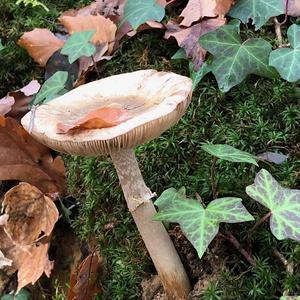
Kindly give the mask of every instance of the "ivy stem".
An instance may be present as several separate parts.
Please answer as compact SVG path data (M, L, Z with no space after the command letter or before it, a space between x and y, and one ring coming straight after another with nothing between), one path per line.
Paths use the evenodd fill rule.
M213 199L216 199L218 196L217 188L216 171L216 163L218 159L217 157L213 157L211 167L211 181L212 191Z
M96 79L100 79L100 74L95 60L93 54L91 57L93 62L95 71L96 71L97 75L98 78Z
M230 242L244 257L251 265L255 267L256 266L256 262L255 261L252 257L250 253L245 250L241 245L239 241L237 239L231 232L227 231L225 235L221 234L221 236Z
M255 225L250 229L249 234L256 230L259 226L265 222L272 214L271 210L270 212L269 212L255 223Z
M281 47L283 43L283 38L281 28L281 24L278 20L276 16L275 18L274 16L273 21L274 19L275 31L278 43L278 46Z
M280 23L280 26L284 25L287 21L288 15L288 8L289 0L285 0L285 17L284 21Z

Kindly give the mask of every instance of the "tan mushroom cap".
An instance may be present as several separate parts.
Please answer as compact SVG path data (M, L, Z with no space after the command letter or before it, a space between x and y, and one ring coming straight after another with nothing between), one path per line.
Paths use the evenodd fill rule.
M109 153L123 149L133 148L147 141L154 139L177 122L181 118L190 102L192 90L192 83L189 78L169 72L160 72L153 70L143 70L109 77L83 85L39 107L36 112L32 134L37 140L55 150L75 155L88 156L95 156ZM132 114L132 118L118 125L112 127L99 129L87 129L76 132L64 134L57 133L57 122L74 122L93 110L118 103ZM24 128L28 130L30 121L31 111L21 121Z

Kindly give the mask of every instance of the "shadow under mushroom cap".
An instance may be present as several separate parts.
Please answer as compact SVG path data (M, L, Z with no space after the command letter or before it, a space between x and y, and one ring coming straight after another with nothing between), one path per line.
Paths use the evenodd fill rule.
M189 78L169 72L160 72L153 70L142 70L134 72L122 74L109 77L83 85L37 108L32 134L37 140L55 150L75 155L88 156L96 156L109 153L125 148L133 148L138 145L155 138L176 123L181 118L190 102L192 90L192 83ZM57 123L62 122L74 122L93 110L116 103L130 111L132 117L118 125L112 127L97 129L86 129L73 133L61 134L57 133ZM23 117L21 122L25 129L28 130L30 121L31 111Z

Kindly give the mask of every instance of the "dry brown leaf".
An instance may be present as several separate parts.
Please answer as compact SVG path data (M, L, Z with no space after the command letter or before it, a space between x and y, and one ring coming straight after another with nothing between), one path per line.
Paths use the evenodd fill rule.
M17 121L11 118L0 117L0 180L17 180L30 183L38 188L44 193L57 192L65 193L66 189L66 184L64 163L59 155L53 160L49 148L39 143L30 136Z
M0 115L4 115L7 114L7 115L19 120L29 111L28 105L32 98L32 96L38 92L40 88L40 85L37 80L33 80L27 85L20 89L13 92L9 92L7 96L1 99L0 100Z
M104 17L99 15L95 16L90 15L88 16L79 16L72 17L68 16L63 16L58 19L66 28L71 35L75 32L79 32L89 30L97 30L92 39L92 42L95 44L108 43L109 47L108 48L108 54L111 54L113 49L117 27L110 19Z
M5 212L9 217L6 223L3 227L5 231L15 244L24 245L30 245L37 241L44 236L50 236L50 235L59 216L58 211L53 201L34 186L27 183L20 183L20 184L12 188L5 194L3 203L2 204L5 209Z
M88 256L80 265L78 269L77 276L75 274L71 274L71 284L70 289L68 295L68 300L94 300L96 294L98 294L103 290L99 284L99 278L103 272L103 258L99 256L98 252L94 252Z
M18 45L26 49L30 56L38 63L42 66L45 66L48 60L52 55L55 52L63 47L64 42L56 37L50 30L46 29L35 29L31 31L24 33L18 42Z
M216 2L215 13L219 16L223 16L227 14L232 6L233 6L236 0L216 0Z
M215 13L216 4L215 0L189 0L188 4L182 12L180 16L184 18L181 23L180 25L186 26L187 27L191 26L192 23L197 21L204 17L216 17L216 11Z
M20 252L18 256L14 261L16 266L18 270L18 292L22 288L29 284L33 284L45 273L47 277L50 277L51 272L53 268L53 261L50 261L48 257L48 249L49 245L47 243L45 244L33 245L28 247L25 251Z
M82 118L75 122L76 123L70 124L58 123L57 126L58 133L67 133L71 130L78 129L76 130L89 129L98 129L110 127L115 126L129 119L130 117L127 110L119 107L103 107L88 113Z
M295 17L296 17L300 16L300 1L298 0L289 0L288 5L288 15Z
M201 22L194 25L189 28L183 28L173 21L169 21L166 26L167 30L165 34L165 38L174 37L177 41L179 46L185 49L187 56L192 58L193 63L195 67L195 69L199 69L203 63L206 55L206 50L200 46L199 42L199 38L206 33L212 31L226 23L226 19L222 18L214 18L212 19L205 19Z

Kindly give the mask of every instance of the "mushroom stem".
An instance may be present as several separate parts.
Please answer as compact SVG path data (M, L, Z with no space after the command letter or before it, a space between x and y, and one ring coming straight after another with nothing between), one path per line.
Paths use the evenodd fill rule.
M168 299L184 300L187 299L191 288L188 278L178 254L165 228L161 222L153 221L153 217L156 211L152 201L150 200L154 195L145 184L136 159L133 149L125 149L111 153L112 160L117 172L127 204L154 264L164 287Z

